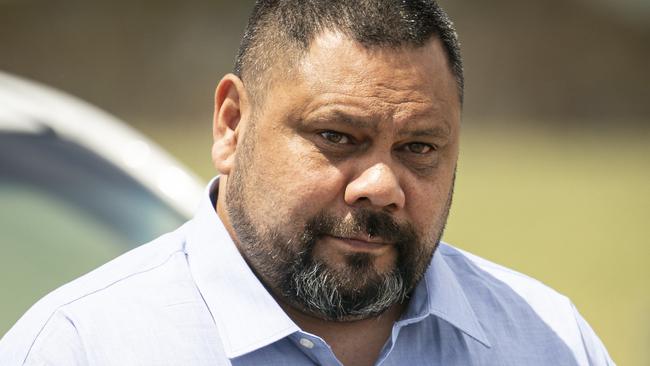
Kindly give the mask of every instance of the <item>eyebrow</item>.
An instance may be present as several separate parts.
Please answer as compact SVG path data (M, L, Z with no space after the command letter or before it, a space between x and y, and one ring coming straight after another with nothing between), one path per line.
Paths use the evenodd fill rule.
M347 113L343 112L339 110L332 110L307 120L320 121L338 121L359 129L367 129L377 131L379 122L375 119L364 117L351 115Z
M321 121L337 121L358 129L364 129L371 130L374 132L378 132L379 128L379 120L372 118L352 115L339 110L331 110L324 113L306 119L306 123ZM447 124L443 123L442 125L438 126L423 128L419 129L415 128L408 130L404 130L397 133L401 137L440 137L447 138L451 134Z
M429 128L421 129L417 129L401 131L397 134L400 136L407 137L443 137L445 138L450 136L450 132L446 125L442 126L438 126Z

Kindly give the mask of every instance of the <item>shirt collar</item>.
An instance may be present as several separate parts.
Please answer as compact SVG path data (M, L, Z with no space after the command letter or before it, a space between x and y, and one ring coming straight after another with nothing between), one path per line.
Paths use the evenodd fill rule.
M218 178L214 178L209 184L197 213L190 222L187 235L186 250L191 271L198 288L216 324L227 357L232 358L240 356L270 344L299 330L298 326L289 318L254 274L237 249L225 227L216 213L211 197L216 197L218 186Z
M275 342L295 332L300 331L299 327L290 319L254 274L239 252L216 212L211 197L216 199L218 188L218 177L212 180L206 190L196 215L190 222L187 234L186 250L192 274L218 329L226 356L230 358L235 358ZM445 260L442 254L437 250L427 271L414 292L406 312L399 322L403 324L417 322L428 316L435 316L445 321L487 347L491 346L460 284L456 275Z
M401 321L408 323L417 321L431 315L443 320L480 343L489 348L491 345L473 309L466 296L457 276L446 261L439 247L428 269L413 294L406 313ZM448 245L444 243L440 243L441 247Z

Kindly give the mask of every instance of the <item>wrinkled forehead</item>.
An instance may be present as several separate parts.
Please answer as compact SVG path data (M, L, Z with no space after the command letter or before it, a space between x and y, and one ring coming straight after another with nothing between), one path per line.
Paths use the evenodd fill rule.
M461 96L442 41L434 33L429 40L420 45L406 43L398 46L384 45L364 45L341 31L325 29L308 42L306 47L291 43L283 44L280 50L276 48L277 57L266 69L262 78L247 84L247 89L251 93L255 113L267 107L267 102L273 103L278 95L277 87L300 81L309 88L326 92L328 84L339 92L372 93L381 94L396 88L410 93L412 99L425 99L428 95L438 99L458 100L460 106ZM425 94L417 96L418 91ZM454 90L453 94L447 91Z
M455 119L454 113L460 111L460 102L454 77L448 63L441 41L435 37L421 47L407 46L397 48L379 47L367 48L339 33L328 32L315 39L303 58L297 63L295 73L297 80L296 86L305 90L312 98L310 109L325 107L340 104L386 112L396 116L404 113L404 118L423 115L449 114L446 118Z

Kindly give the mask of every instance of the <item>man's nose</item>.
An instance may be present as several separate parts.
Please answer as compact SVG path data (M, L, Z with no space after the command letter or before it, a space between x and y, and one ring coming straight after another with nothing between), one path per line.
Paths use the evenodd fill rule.
M368 204L380 208L386 208L392 210L404 208L405 202L405 195L398 178L393 170L387 165L383 163L378 163L365 170L356 178L347 185L344 199L348 205Z

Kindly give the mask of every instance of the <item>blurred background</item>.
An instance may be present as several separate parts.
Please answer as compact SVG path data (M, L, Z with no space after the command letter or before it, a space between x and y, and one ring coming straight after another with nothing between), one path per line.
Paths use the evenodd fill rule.
M462 146L455 200L444 240L536 278L570 297L604 342L615 361L621 365L650 365L650 224L650 0L491 0L440 0L456 23L463 46L467 82ZM210 161L212 101L214 88L222 75L231 69L252 1L113 1L0 0L0 69L56 87L109 111L163 146L206 181L215 174ZM0 288L0 336L30 304L12 304L13 290ZM39 288L40 296L56 286L36 278L16 278L17 287ZM113 254L107 252L93 259L99 264ZM6 245L0 233L0 254Z

